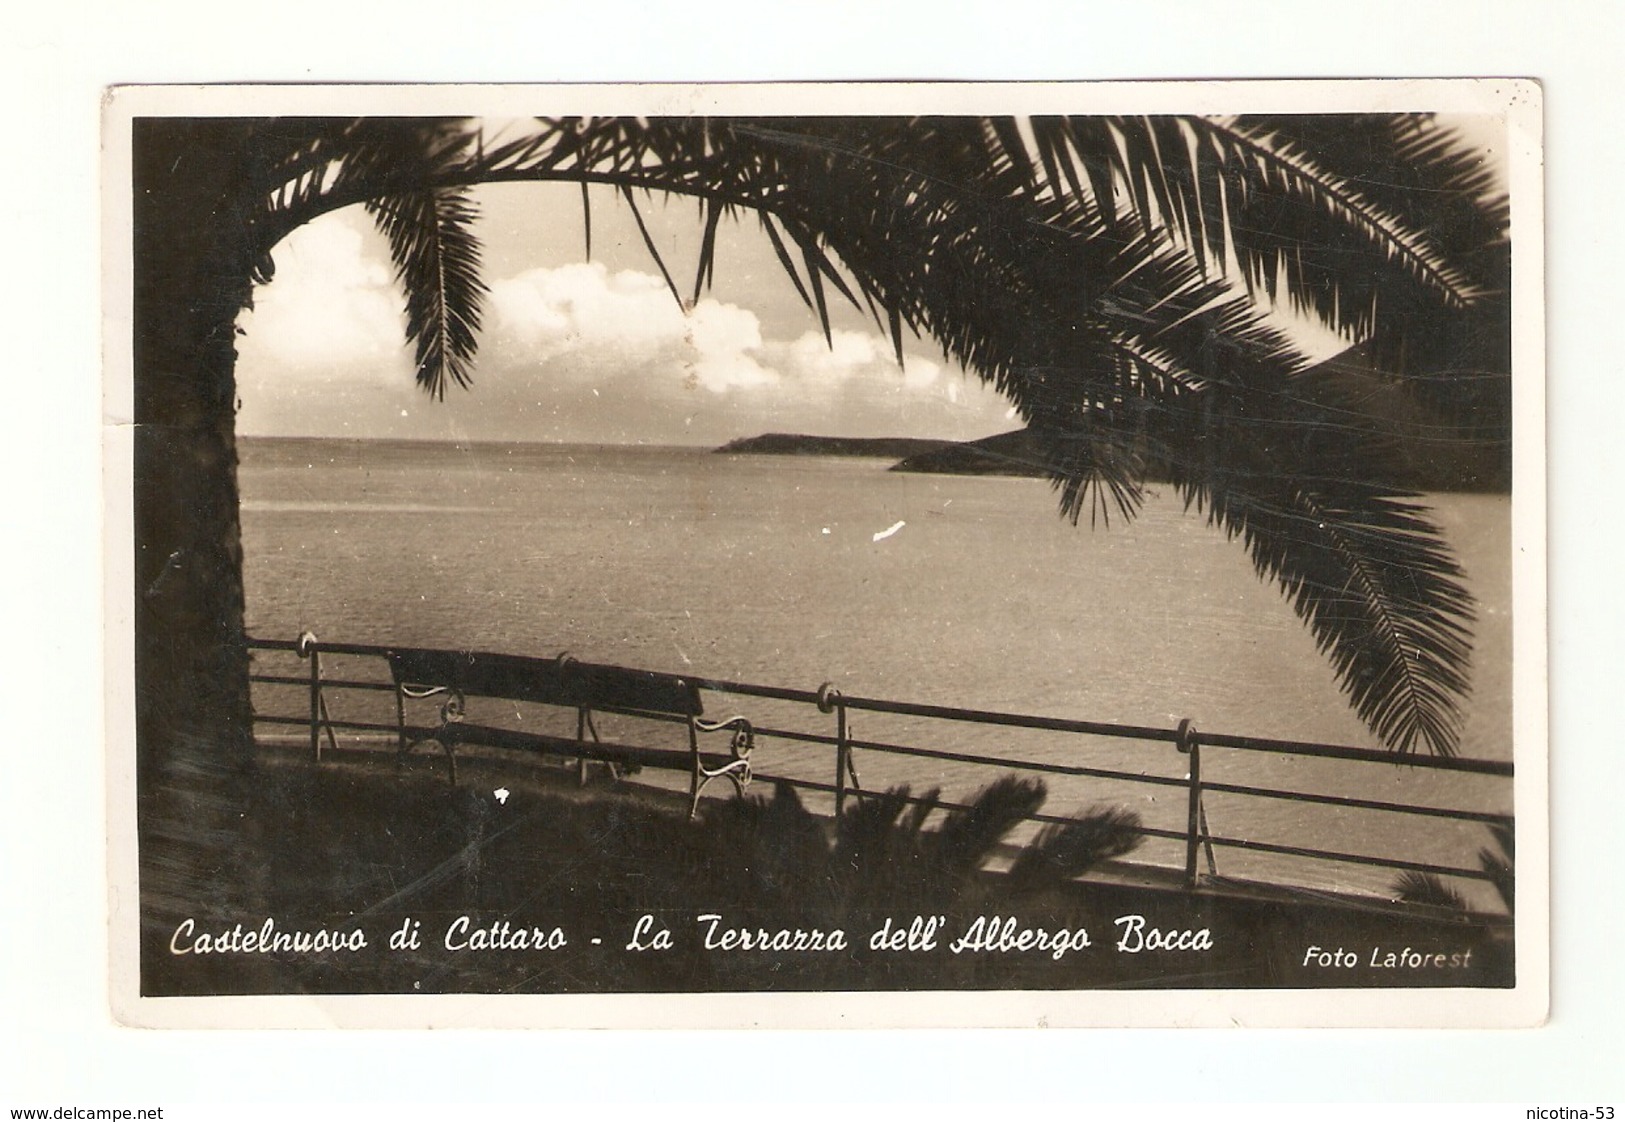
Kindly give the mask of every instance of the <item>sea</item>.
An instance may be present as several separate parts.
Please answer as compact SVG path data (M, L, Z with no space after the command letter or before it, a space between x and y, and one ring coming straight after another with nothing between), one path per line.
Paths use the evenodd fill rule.
M1187 719L1199 730L1378 749L1337 685L1332 666L1276 587L1257 576L1244 549L1158 484L1133 521L1072 525L1045 480L893 473L886 459L731 455L695 448L243 438L239 444L247 626L255 638L290 639L309 629L325 642L411 645L578 658L723 680L814 690L828 682L845 695L1163 728ZM1454 494L1427 497L1479 605L1461 755L1511 759L1511 499L1504 495ZM1203 809L1216 836L1470 867L1491 840L1483 824L1210 792ZM1416 768L1209 748L1202 757L1203 780L1503 813L1512 812L1510 781ZM1180 779L1188 763L1171 745L853 712L851 734L860 739L1011 760L1063 763ZM1212 865L1221 876L1391 897L1393 870L1218 846ZM1105 805L1129 807L1150 827L1183 831L1188 807L1183 789L1085 777L1047 777L1046 813L1070 814ZM853 759L865 790L903 785L962 801L1010 768L859 750ZM833 733L833 719L811 708L725 695L707 698L707 716L746 715L759 725ZM753 757L757 772L834 782L831 748L764 738ZM1152 838L1133 858L1152 865L1183 866L1181 844ZM379 701L333 694L334 718L377 719ZM1476 906L1496 907L1486 885L1452 881ZM258 711L289 702L258 692Z

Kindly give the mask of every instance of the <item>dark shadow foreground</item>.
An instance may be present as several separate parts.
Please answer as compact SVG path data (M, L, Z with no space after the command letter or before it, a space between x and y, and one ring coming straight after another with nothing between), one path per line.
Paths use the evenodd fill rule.
M254 905L228 898L198 902L184 931L152 924L143 932L143 992L149 996L256 993L550 993L968 989L1248 988L1513 985L1510 926L1484 919L1428 917L1312 900L1293 902L1099 882L1047 883L1043 876L991 874L945 858L947 831L905 821L861 853L849 837L832 843L828 822L808 812L787 791L707 804L697 824L659 795L599 787L578 792L545 770L498 801L475 760L459 789L428 768L398 774L373 760L311 764L265 752L236 849L242 867L255 869ZM267 952L252 945L264 934L313 936L320 931L347 943L347 949ZM237 950L203 954L201 936L234 938ZM1153 928L1184 948L1153 949ZM1016 950L1024 928L1046 933ZM884 929L890 949L873 948L871 938Z

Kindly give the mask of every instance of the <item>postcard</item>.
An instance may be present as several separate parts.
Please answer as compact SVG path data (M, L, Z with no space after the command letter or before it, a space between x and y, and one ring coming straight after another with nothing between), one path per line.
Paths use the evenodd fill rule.
M1548 1002L1541 96L1529 80L1165 83L122 87L108 91L104 136L110 987L117 1017L144 1026L769 1027L1324 1025L1492 1027L1539 1024Z

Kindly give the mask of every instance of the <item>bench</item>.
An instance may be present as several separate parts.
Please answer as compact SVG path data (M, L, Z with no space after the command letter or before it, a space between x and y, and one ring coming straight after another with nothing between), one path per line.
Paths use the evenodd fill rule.
M751 781L752 724L743 717L705 721L700 688L677 676L607 665L582 663L567 655L546 659L478 652L404 649L386 653L395 687L400 755L426 740L438 741L447 757L450 783L457 784L457 747L471 745L555 756L612 765L686 771L690 776L690 818L696 814L701 793L713 779L727 778L740 794ZM496 727L467 720L467 706L471 697L571 708L577 715L575 738ZM670 721L687 727L687 751L601 742L592 718L595 712ZM439 728L416 740L410 739L406 718L407 701L441 696ZM727 753L701 751L701 734L731 732Z

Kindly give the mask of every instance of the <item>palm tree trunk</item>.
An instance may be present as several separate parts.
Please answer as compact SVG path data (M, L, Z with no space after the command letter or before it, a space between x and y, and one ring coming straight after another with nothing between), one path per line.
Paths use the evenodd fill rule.
M135 662L142 983L143 993L209 992L222 987L200 959L176 960L168 941L181 921L253 920L258 896L238 856L253 763L234 436L234 319L250 297L252 257L240 202L249 161L241 122L140 120L134 128L134 372Z

